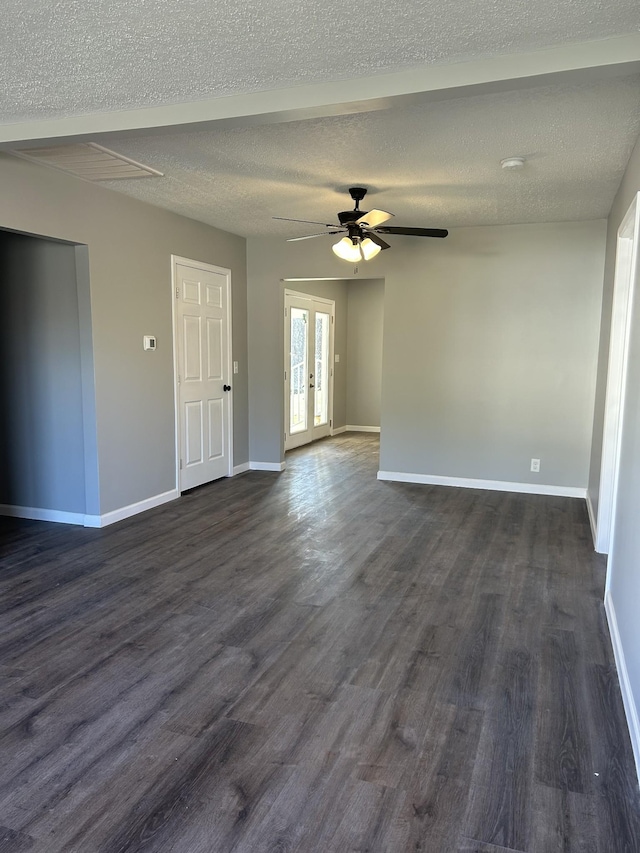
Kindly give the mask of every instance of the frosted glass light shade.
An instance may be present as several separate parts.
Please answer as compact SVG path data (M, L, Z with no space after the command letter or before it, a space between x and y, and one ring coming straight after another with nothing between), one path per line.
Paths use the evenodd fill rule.
M367 237L361 242L360 246L364 260L369 260L376 256L381 250L381 247L369 238Z
M352 262L357 262L361 260L363 256L361 253L359 245L353 243L350 237L345 237L332 246L333 252L339 257L344 260Z
M361 260L369 260L376 256L382 248L368 237L360 241L357 237L355 244L352 238L347 236L342 239L332 246L333 252L340 258L350 262L357 262Z

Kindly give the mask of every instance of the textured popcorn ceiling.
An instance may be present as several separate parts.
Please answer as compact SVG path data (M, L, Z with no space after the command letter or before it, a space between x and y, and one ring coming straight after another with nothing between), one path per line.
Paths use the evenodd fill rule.
M442 4L424 0L375 0L359 7L336 0L245 0L74 0L3 0L0 21L0 123L182 102L314 82L336 80L433 63L441 63L525 51L640 31L640 3L636 0L462 0Z
M110 148L163 172L166 178L143 181L114 181L106 186L241 235L273 234L296 237L323 229L271 220L274 215L334 222L336 211L353 207L345 189L354 184L371 188L363 209L381 208L397 214L393 224L443 227L606 218L640 128L640 77L635 75L589 84L540 87L360 114L229 130L109 139ZM521 172L503 172L498 161L510 155L526 156L527 164Z
M395 225L453 226L589 219L607 216L640 128L640 77L614 76L603 66L640 58L640 3L636 0L450 0L442 5L424 0L376 0L357 7L333 0L315 3L305 0L12 0L3 0L0 23L0 124L13 149L64 141L93 141L166 174L163 179L112 181L113 189L239 234L294 236L311 233L315 227L273 222L272 215L334 221L336 212L352 206L345 189L359 183L371 189L366 204L396 213ZM143 128L151 106L165 107L160 125L174 126L181 104L196 103L197 122L206 102L229 106L231 118L244 115L237 99L223 97L271 90L290 93L278 101L273 92L256 96L255 123L204 124L199 131L177 128L154 135ZM404 102L377 79L384 72L413 69L412 80L427 68L445 90L447 70L464 61L466 79L479 88L432 95ZM342 81L316 112L288 111L296 98L308 106L308 84ZM587 41L609 54L602 67L585 60L580 45L568 61L569 46ZM528 158L521 173L503 173L498 161L514 154ZM374 94L358 95L354 78L374 80ZM634 48L623 48L611 37L635 34ZM379 99L364 112L358 111L358 97ZM559 69L544 88L533 77ZM535 72L520 54L537 50ZM131 130L133 134L94 134L94 130ZM479 84L503 80L503 92ZM117 111L129 110L127 122L117 124Z

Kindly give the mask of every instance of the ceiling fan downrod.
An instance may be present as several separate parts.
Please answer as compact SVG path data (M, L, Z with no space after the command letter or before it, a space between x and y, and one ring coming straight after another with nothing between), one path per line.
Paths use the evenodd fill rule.
M351 196L355 203L355 210L359 212L359 204L364 198L367 193L367 189L362 187L353 187L348 189Z

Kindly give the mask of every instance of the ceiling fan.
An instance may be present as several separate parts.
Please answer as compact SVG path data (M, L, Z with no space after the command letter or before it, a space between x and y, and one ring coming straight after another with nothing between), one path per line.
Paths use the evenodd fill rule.
M293 219L282 217L272 217L278 220L321 225L330 230L301 237L288 238L288 243L328 235L334 235L346 232L346 236L340 239L332 248L335 254L342 259L352 262L371 259L382 250L391 247L379 234L385 234L445 238L449 232L444 229L387 226L382 224L393 218L393 214L381 210L361 211L359 205L368 191L364 187L352 187L348 190L355 203L355 209L337 213L339 224L323 223L318 221Z

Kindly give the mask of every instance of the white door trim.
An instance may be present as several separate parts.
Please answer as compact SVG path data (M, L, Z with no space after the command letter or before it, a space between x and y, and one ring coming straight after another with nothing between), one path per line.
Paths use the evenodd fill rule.
M180 465L181 435L179 401L178 362L178 330L176 305L177 301L177 266L180 265L223 275L227 277L227 348L228 364L232 366L232 299L231 270L229 269L171 254L171 300L172 304L173 356L174 408L175 438L175 485L177 492L181 494L180 481ZM228 468L226 476L233 476L233 395L228 407L226 430L227 436L227 454ZM234 395L232 386L230 394ZM232 384L232 375L229 380Z
M615 266L609 358L606 393L595 550L600 553L609 554L612 543L620 459L620 450L623 414L626 390L630 336L630 321L638 272L638 253L640 221L640 193L637 192L618 230ZM609 585L609 575L608 571L607 590Z

